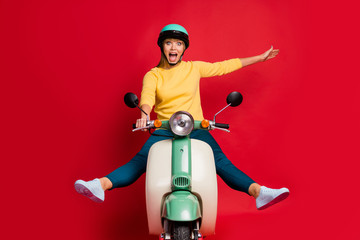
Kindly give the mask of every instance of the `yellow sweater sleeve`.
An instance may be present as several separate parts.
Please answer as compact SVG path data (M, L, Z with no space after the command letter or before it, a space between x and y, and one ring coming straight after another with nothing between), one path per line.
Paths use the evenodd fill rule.
M202 77L206 77L219 76L230 73L237 70L241 68L242 66L241 60L237 58L233 59L232 59L219 62L211 63L199 61L194 62L194 64L199 70L200 76Z
M143 79L143 86L141 94L140 105L141 106L145 104L149 105L151 109L155 105L157 80L158 80L154 73L152 71L148 71L150 72L146 73Z

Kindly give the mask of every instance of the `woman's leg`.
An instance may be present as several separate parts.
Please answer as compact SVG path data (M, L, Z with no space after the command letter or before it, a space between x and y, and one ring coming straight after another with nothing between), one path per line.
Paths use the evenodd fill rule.
M250 195L255 197L260 191L260 185L258 184L243 172L233 165L231 161L225 156L220 147L212 136L208 131L202 130L198 130L191 133L191 138L197 139L205 142L209 144L213 150L215 161L217 174L221 177L228 186L236 190L244 192Z
M244 173L235 167L227 158L224 154L219 146L209 132L202 130L197 130L199 131L194 131L191 137L195 139L201 140L209 144L213 150L214 154L215 161L217 174L223 179L226 184L232 188L246 193L252 196L256 199L256 206L258 210L262 210L267 208L285 199L289 196L289 191L287 188L275 189L268 188L264 186L261 186L254 181Z
M103 202L105 198L104 194L105 190L110 190L114 188L122 187L127 186L131 184L137 180L146 170L147 158L150 147L155 143L162 140L168 139L173 136L170 131L163 130L159 130L154 133L163 135L165 136L158 136L152 135L147 141L142 148L138 154L126 164L120 167L108 175L102 178L89 181L77 180L74 185L76 191L81 194L87 197L96 202Z
M115 170L103 178L102 183L103 188L106 187L104 190L112 189L127 186L135 182L146 170L147 159L149 150L153 144L159 141L163 140L168 139L173 136L170 131L162 130L158 130L153 133L164 135L166 136L159 136L151 135L145 143L141 149L129 162Z

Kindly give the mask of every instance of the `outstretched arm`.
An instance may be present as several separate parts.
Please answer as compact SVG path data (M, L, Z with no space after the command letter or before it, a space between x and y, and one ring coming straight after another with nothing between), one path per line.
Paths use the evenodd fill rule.
M273 49L273 46L271 46L271 48L264 53L256 56L245 58L240 58L243 67L256 63L261 62L263 62L270 59L274 58L279 53L279 49Z

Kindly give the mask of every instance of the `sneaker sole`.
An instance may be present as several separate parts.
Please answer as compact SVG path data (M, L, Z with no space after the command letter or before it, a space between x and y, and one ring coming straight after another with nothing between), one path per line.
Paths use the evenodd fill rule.
M94 195L93 194L88 188L81 184L75 184L74 186L76 191L80 194L85 196L89 198L93 201L98 203L102 203L104 201L100 199Z
M259 210L263 210L273 205L282 201L288 197L289 196L289 192L285 192L281 194L268 203L263 206L257 209Z

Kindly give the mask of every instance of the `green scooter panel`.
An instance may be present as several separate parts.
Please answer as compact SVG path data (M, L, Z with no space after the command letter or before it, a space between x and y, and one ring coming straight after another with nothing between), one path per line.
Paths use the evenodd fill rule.
M187 191L175 191L167 196L164 203L162 213L162 217L167 219L171 221L193 221L201 217L201 213L200 208L199 201L196 196L191 193Z

